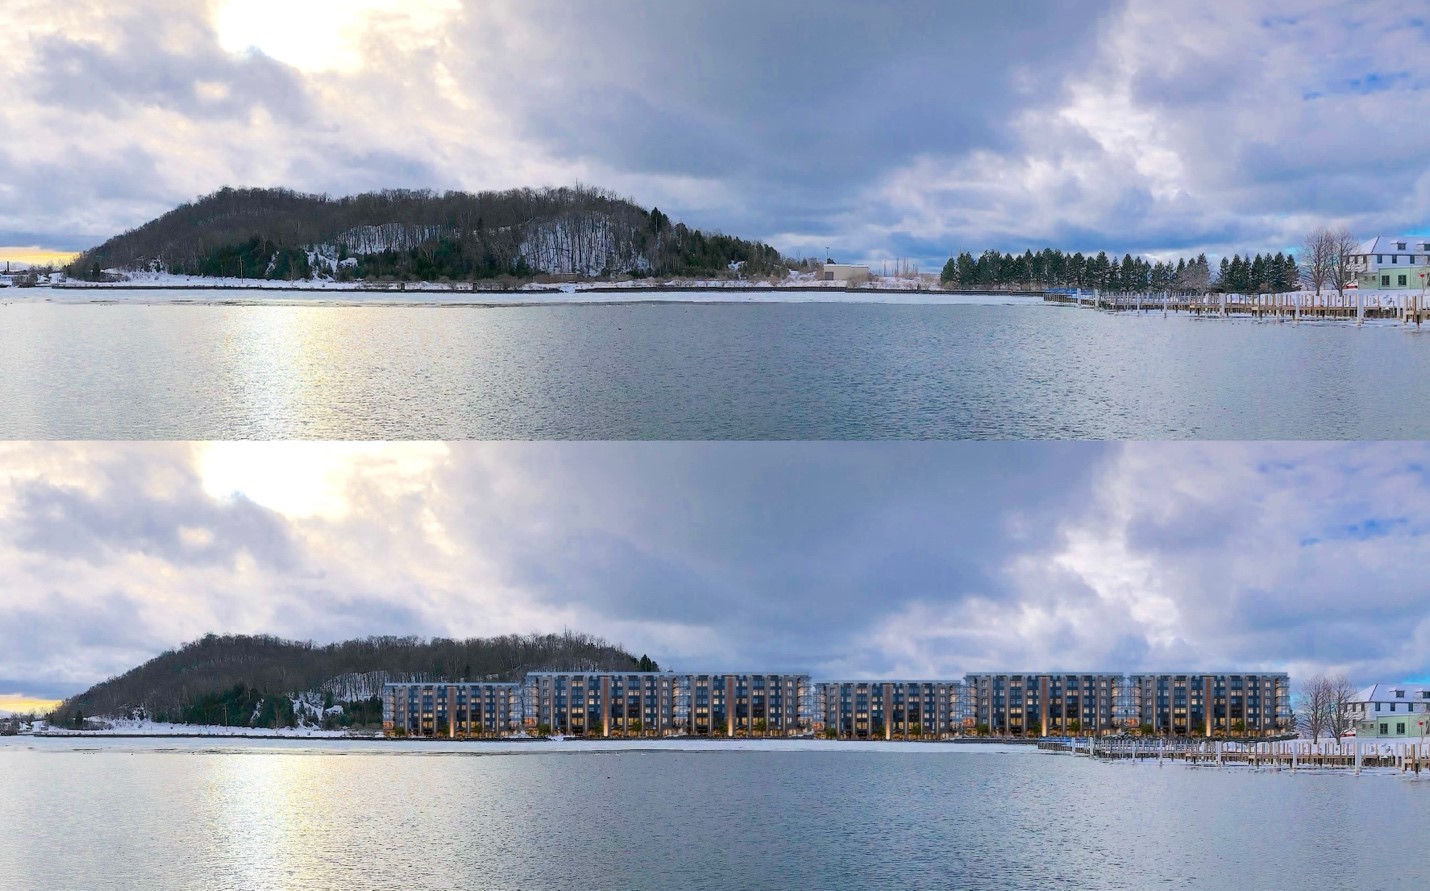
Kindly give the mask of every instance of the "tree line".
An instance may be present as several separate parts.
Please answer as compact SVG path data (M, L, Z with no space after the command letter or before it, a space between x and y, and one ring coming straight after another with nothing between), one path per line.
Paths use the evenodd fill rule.
M767 244L687 227L655 208L649 211L608 191L578 185L574 187L479 192L412 190L386 190L336 198L281 189L222 189L176 209L83 253L67 270L74 277L98 277L106 269L141 269L193 275L292 280L322 274L342 278L405 280L471 280L544 274L589 277L632 275L721 276L737 269L746 274L780 274L787 268L783 256Z
M1204 290L1210 285L1211 273L1206 256L1154 262L1127 254L1119 260L1103 251L1096 254L1070 253L1058 249L1046 248L1037 252L1027 250L1021 255L987 250L977 257L966 251L948 259L941 272L940 280L944 287L1021 289L1082 288L1118 291L1158 290Z
M1029 249L1020 255L989 250L976 257L966 251L948 259L939 277L944 287L1015 289L1082 288L1109 291L1153 291L1174 290L1198 292L1223 291L1242 293L1283 293L1299 289L1302 275L1294 256L1288 253L1224 257L1214 273L1205 254L1171 261L1152 261L1126 254L1119 260L1102 251L1092 255L1049 248L1036 252Z
M323 645L268 636L211 635L164 653L117 677L111 678L64 702L48 717L55 725L74 726L90 715L124 716L179 723L227 723L242 726L287 726L293 719L290 695L311 692L332 704L333 679L364 675L374 680L362 694L342 702L345 712L372 707L371 698L381 681L473 680L512 681L533 670L632 670L654 661L642 662L622 648L589 635L566 631L562 634L513 635L465 640L380 636Z

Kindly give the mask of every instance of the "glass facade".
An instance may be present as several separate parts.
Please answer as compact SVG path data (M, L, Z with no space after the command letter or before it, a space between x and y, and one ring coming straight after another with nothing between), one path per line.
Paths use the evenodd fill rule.
M1290 731L1289 677L1279 673L1200 674L1196 673L1120 674L969 674L962 680L882 680L814 682L803 673L531 672L519 683L395 683L383 687L384 730L393 735L462 738L520 734L629 738L674 736L765 737L816 735L850 739L922 739L969 735L1028 737L1133 733L1181 736L1272 736Z

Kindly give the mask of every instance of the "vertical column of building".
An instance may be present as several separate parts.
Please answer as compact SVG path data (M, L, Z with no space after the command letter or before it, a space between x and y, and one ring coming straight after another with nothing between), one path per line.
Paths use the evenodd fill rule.
M1216 724L1216 701L1214 681L1219 680L1210 676L1202 676L1202 698L1205 717L1205 736L1209 738L1214 736Z
M613 718L613 711L611 703L611 676L604 675L599 678L601 731L602 737L609 737Z
M1051 716L1049 704L1050 700L1050 679L1046 676L1040 676L1038 680L1039 702L1039 715L1040 733L1045 736L1052 735Z
M880 702L881 717L883 728L883 737L886 741L892 738L894 725L896 721L895 716L893 691L891 684L885 683L877 685ZM871 684L871 712L874 688Z
M537 720L540 724L541 706L546 705L546 723L551 733L561 734L556 710L557 700L557 678L553 676L541 676L538 680Z
M725 675L725 705L727 729L725 734L729 737L734 737L737 719L737 701L736 697L737 685L737 678L733 675Z
M1106 731L1110 709L1110 685L1104 676L1095 676L1093 681L1096 692L1096 711L1099 736Z

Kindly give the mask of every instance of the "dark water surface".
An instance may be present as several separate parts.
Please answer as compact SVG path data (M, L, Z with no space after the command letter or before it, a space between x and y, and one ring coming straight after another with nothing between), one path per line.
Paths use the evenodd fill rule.
M11 303L0 307L0 438L341 439L861 439L900 438L1119 439L1351 439L1430 438L1430 389L1416 383L1430 377L1430 337L1393 326L1232 321L1108 314L1042 305L678 304L525 307L77 305Z
M375 888L434 889L823 889L827 888L994 889L1195 889L1424 888L1423 832L1430 823L1430 782L1400 778L1120 765L993 747L926 746L919 752L821 750L533 754L421 754L413 747L344 743L0 742L0 887L72 889L282 889L328 891Z

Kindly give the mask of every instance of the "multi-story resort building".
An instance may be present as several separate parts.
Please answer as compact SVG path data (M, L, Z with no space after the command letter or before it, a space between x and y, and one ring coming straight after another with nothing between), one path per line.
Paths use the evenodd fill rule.
M1166 673L1125 675L1114 673L974 673L961 680L877 680L812 682L809 675L778 673L568 672L530 672L521 683L397 683L384 687L384 730L410 736L467 737L524 734L609 738L667 736L778 737L814 734L857 739L912 739L974 735L1025 737L1137 733L1182 736L1272 736L1292 731L1288 675L1276 673Z
M573 736L792 736L809 732L811 685L808 675L780 674L591 672L532 672L524 680L524 724L528 729Z
M712 674L688 674L690 734L696 736L714 735L735 736L793 736L810 732L809 717L813 702L813 686L809 676L802 674Z
M1156 735L1194 736L1270 736L1291 731L1289 676L1283 673L1242 673L1230 674L1160 673L1130 675L1138 725L1144 732Z
M974 722L979 731L999 736L1096 735L1126 730L1130 705L1127 701L1126 677L1119 674L1059 674L1043 673L983 674L967 675L968 694L972 702Z
M676 732L677 677L668 673L636 672L532 672L524 680L523 724L529 731L571 736L666 736Z
M815 686L815 705L812 727L816 734L843 739L893 739L946 738L972 731L973 724L962 682L947 680L866 680L818 682Z
M1430 685L1410 684L1376 684L1359 692L1351 706L1351 715L1354 720L1357 738L1378 738L1382 739L1423 738L1430 735Z
M509 736L521 730L521 689L516 683L452 682L448 683L388 683L383 688L383 729L390 735L429 737L460 737Z

